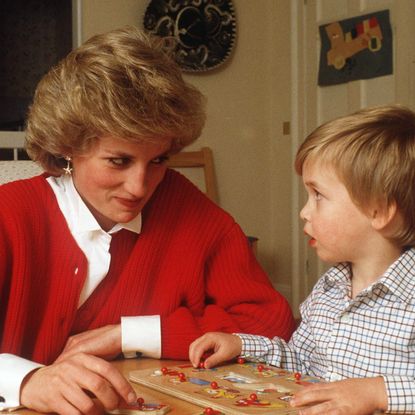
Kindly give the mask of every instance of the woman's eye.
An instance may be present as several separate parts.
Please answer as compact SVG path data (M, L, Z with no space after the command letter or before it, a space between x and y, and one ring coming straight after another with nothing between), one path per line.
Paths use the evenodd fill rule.
M160 156L158 157L157 157L151 160L151 163L154 164L162 164L168 160L170 158L167 156Z
M126 158L112 158L108 159L110 163L116 166L124 166L128 164L130 160Z

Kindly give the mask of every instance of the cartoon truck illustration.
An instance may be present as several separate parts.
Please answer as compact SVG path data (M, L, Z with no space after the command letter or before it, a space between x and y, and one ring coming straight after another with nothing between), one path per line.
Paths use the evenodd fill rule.
M358 23L351 31L344 34L341 26L339 22L335 22L330 24L325 27L326 32L330 41L331 48L327 53L327 59L328 65L331 65L338 70L342 69L346 63L346 59L354 55L358 52L367 48L372 52L375 52L381 49L383 36L377 19L374 15L372 18L363 20L364 21Z

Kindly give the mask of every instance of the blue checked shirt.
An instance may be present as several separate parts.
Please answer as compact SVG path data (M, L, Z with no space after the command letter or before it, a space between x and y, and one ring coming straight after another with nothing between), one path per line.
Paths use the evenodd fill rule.
M309 296L300 307L302 322L288 343L277 337L271 340L265 337L243 334L239 334L243 344L242 355L252 360L263 361L273 365L332 381L355 377L366 377L383 376L388 394L388 412L415 412L415 249L411 248L402 254L375 283L351 300L351 270L347 263L338 264L327 271L320 279Z

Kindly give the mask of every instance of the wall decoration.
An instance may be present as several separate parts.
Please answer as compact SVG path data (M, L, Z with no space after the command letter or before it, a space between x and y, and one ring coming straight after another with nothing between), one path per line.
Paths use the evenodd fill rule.
M144 18L144 27L148 32L162 37L173 38L172 47L176 60L183 70L188 72L207 71L218 67L229 57L235 42L236 30L236 22L232 0L152 0L147 7Z
M321 42L320 65L318 79L318 84L322 86L338 84L360 79L367 79L392 74L393 70L392 55L392 33L389 16L389 9L319 26Z

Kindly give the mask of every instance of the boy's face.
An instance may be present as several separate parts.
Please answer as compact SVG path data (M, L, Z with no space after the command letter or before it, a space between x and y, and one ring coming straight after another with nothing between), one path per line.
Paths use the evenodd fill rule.
M371 244L371 239L376 237L376 232L373 228L371 218L358 209L351 199L347 190L336 174L333 168L329 165L306 160L303 167L303 182L308 194L308 199L299 216L305 221L304 232L310 237L309 245L315 249L321 260L331 263L344 262L356 262L368 253L364 249Z

